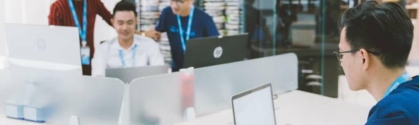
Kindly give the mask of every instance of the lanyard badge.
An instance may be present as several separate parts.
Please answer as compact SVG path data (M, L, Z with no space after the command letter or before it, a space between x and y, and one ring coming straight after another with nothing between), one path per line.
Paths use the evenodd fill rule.
M79 22L77 14L75 9L74 4L72 1L73 0L68 0L68 1L70 8L74 21L75 24L79 31L79 35L82 41L81 54L81 60L83 65L90 65L90 49L87 45L87 0L84 0L83 11L83 25L81 26Z
M405 73L394 81L390 86L383 97L386 97L388 95L400 85L410 80L411 80L411 79L407 72Z
M127 67L125 61L124 57L123 50L119 50L119 57L123 68L126 68ZM132 67L135 67L135 59L137 47L137 45L135 45L132 49Z
M186 41L188 41L190 37L191 28L192 26L192 22L194 14L194 6L192 6L190 11L188 23L187 27L186 36L186 40L184 37L183 33L184 33L181 22L180 15L177 15L177 19L179 30L180 37L183 51L185 54L186 50Z

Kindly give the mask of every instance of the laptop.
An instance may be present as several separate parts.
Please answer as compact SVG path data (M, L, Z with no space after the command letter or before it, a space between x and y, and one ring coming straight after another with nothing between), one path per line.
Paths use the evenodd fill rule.
M273 94L272 89L270 84L267 84L234 96L232 98L232 106L234 117L234 121L235 125L276 125L275 112L273 102Z
M11 24L6 24L5 27L6 40L7 48L7 52L11 66L15 66L22 67L38 69L45 69L53 71L70 71L82 75L81 64L79 35L77 27L50 26L44 25Z
M217 37L211 37L192 39L187 42L187 49L185 55L183 64L183 68L187 68L192 67L197 68L216 65L245 60L245 58L247 47L247 41L248 37L247 33L242 35L227 36Z
M121 80L125 83L129 83L138 78L149 76L157 75L162 74L169 73L170 68L171 70L170 66L165 65L163 66L150 66L140 67L122 68L116 68L106 69L106 77L108 77L117 78Z

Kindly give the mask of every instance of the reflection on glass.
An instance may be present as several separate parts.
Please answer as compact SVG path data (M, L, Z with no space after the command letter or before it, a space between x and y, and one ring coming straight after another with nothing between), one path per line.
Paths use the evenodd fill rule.
M265 16L259 8L261 8L261 3L269 3L268 1L264 2L256 2L256 0L244 0L244 10L245 16L244 20L245 28L244 32L245 32L249 34L249 44L249 48L255 47L257 48L266 46L266 44L271 44L272 42L272 34L269 30L267 26L267 21ZM248 59L249 58L256 58L260 56L259 54L253 53L249 53Z
M244 16L245 32L249 33L249 58L257 58L287 53L296 53L299 59L299 89L305 91L321 94L332 97L337 97L337 86L339 71L339 66L333 53L337 49L340 33L337 24L340 14L345 10L341 10L341 0L243 0Z

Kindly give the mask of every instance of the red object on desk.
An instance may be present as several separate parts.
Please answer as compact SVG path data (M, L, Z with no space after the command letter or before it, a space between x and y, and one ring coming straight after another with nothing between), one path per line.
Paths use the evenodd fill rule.
M192 74L182 73L181 76L181 83L180 81L181 87L182 105L181 104L182 108L180 109L184 110L188 108L189 107L194 107L194 75Z

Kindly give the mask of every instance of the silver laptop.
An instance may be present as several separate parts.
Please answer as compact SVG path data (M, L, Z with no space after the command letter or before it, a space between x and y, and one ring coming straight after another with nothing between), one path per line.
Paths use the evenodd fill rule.
M6 24L5 27L6 33L7 47L9 60L12 66L28 67L38 69L45 69L59 71L74 71L81 75L82 73L81 69L80 46L79 40L78 29L74 27L51 26L41 25L13 24Z
M276 125L275 112L273 102L273 95L272 91L271 84L268 84L242 93L234 96L232 98L232 106L234 117L234 121L235 125Z
M106 77L118 78L124 82L125 83L129 83L133 81L135 79L143 77L156 75L168 73L170 68L170 66L165 65L163 66L149 66L141 67L123 68L116 68L106 69Z

